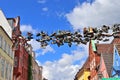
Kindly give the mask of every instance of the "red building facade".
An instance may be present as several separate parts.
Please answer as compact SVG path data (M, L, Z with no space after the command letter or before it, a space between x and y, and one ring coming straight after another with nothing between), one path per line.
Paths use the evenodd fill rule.
M14 62L13 76L13 80L28 80L28 57L29 55L27 49L26 51L27 44L26 40L22 35L21 37L20 24L20 17L16 17L18 18L14 18L8 19L13 28L12 38L13 44L13 50L15 51Z
M15 79L13 80L28 80L28 55L29 55L25 48L25 43L22 42L24 42L24 38L20 37L19 38L19 43L18 48L19 49L15 50L15 62L14 71L14 75Z
M89 45L89 52L90 62L89 66L90 64L90 80L97 80L98 76L97 75L97 68L99 65L100 59L100 55L96 53L96 49L93 48L97 48L93 45L96 45L91 41Z

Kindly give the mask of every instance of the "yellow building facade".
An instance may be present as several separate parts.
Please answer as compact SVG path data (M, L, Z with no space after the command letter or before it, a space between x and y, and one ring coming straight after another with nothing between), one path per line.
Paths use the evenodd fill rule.
M91 80L89 79L90 77L90 69L89 62L89 58L88 58L85 63L82 67L81 70L80 68L76 75L74 80Z
M14 59L14 54L12 50L12 41L8 34L6 32L3 28L3 26L0 26L0 80L12 80L13 73Z
M90 80L88 78L90 75L90 71L86 70L83 70L83 72L79 73L77 77L77 80Z

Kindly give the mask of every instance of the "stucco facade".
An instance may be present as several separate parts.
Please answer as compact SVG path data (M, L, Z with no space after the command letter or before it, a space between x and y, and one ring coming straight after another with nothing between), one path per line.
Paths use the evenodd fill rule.
M11 38L10 37L3 28L3 26L0 26L0 80L12 80L13 76L12 78L13 74L13 70L14 62L14 52L12 50L12 43L13 45Z
M1 25L10 38L12 38L12 26L10 26L4 14L0 8L0 27Z

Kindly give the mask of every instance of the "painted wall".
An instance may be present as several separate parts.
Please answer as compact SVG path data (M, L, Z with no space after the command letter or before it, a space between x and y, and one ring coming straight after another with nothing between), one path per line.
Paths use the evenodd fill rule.
M88 76L90 76L90 71L84 71L82 75L78 77L78 80L88 80Z
M101 55L100 64L99 71L98 72L102 74L104 78L109 78L105 64L102 54Z
M12 80L13 76L12 78L13 73L14 59L14 53L12 51L12 47L11 49L12 45L12 42L10 38L8 37L6 31L5 33L2 27L0 27L0 80Z
M90 75L90 71L85 71L84 74L84 80L88 80L88 78Z
M79 78L78 76L78 80L83 80L84 78L84 74L82 74Z
M6 31L10 38L12 37L12 29L8 22L1 9L0 10L0 26L2 26L5 31Z

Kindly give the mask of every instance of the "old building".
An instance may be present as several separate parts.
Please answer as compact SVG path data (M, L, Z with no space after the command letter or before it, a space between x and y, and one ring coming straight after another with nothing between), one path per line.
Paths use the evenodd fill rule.
M32 63L31 62L32 66L31 64L32 70L32 80L42 80L42 66L39 66L35 59L35 53L32 49L32 47L29 43L29 47L26 49L28 50L30 55L31 55L31 59Z
M12 80L13 69L14 63L14 53L12 51L12 47L11 49L12 45L12 41L5 31L2 27L1 25L0 28L0 80L4 80L9 79L7 80Z
M113 41L109 44L102 44L94 43L94 40L91 40L89 44L89 64L86 60L85 64L87 64L87 62L90 67L90 77L89 75L90 80L99 80L104 79L102 80L107 79L113 79L111 78L116 79L114 78L118 79L120 75L120 37L114 37ZM81 68L77 74L77 76L79 72L80 77L82 77L81 75L84 73L82 72L84 69L84 64L82 68ZM75 80L80 80L78 79L82 80L83 78L80 78Z
M5 17L2 11L0 9L0 20L1 18L0 23L0 80L42 80L42 66L39 66L35 59L35 54L32 49L32 46L31 45L27 43L28 39L22 36L22 34L20 30L20 18L19 16L15 18L5 18Z
M12 33L11 31L12 29L4 15L2 11L0 9L0 80L12 80L13 76L12 78L13 74L13 70L14 62L14 52L12 50L12 43L13 45L11 37Z
M92 71L90 72L91 76L90 74L91 80L96 80L94 79L101 80L103 78L108 78L113 77L113 76L112 76L114 72L114 77L116 75L118 76L119 74L119 68L118 70L119 65L118 66L114 65L119 61L120 56L119 58L119 52L118 51L119 49L117 45L120 44L120 38L119 37L115 37L111 43L109 44L95 44L96 48L95 56L96 54L95 59L94 57L96 64L93 70L94 70L94 72ZM115 68L117 72L117 74L115 72ZM91 62L90 66L91 64L93 65L95 64L93 64ZM119 64L120 64L119 62L118 65ZM98 59L99 58L101 59Z
M21 35L20 26L20 17L15 17L17 18L8 18L8 21L10 25L11 25L13 29L12 28L13 32L12 30L12 36L13 46L12 46L14 53L15 51L14 62L13 77L13 80L28 80L28 52L25 47L27 46L27 43L25 38Z

